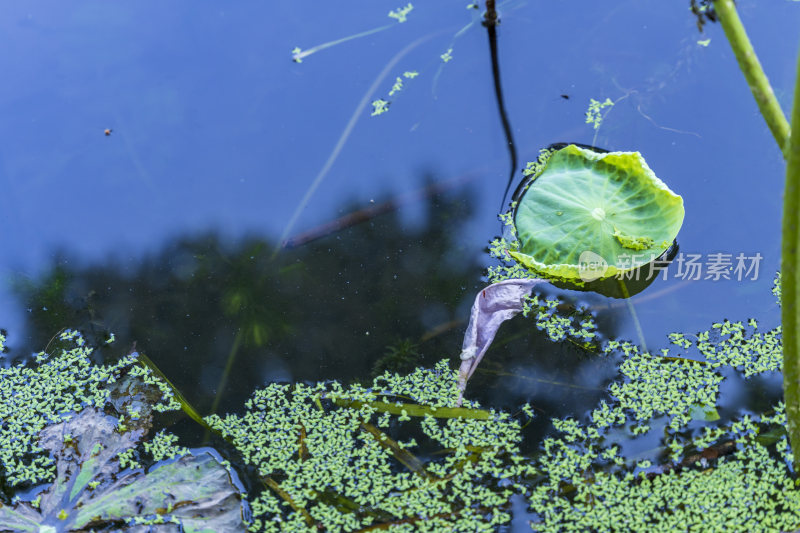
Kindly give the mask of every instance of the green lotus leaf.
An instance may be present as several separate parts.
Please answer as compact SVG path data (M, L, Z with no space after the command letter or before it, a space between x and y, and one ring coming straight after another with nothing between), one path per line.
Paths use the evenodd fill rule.
M684 216L683 199L666 186L652 171L639 152L616 152L600 153L573 145L569 145L552 153L529 183L516 208L514 223L520 249L509 252L518 262L541 277L580 284L590 279L608 278L643 266L660 256L672 243L680 229ZM587 268L599 269L598 274L587 277Z

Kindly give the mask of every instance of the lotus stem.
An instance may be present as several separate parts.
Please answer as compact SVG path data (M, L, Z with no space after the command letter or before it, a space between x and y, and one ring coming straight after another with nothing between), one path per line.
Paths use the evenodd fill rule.
M496 26L498 22L498 18L496 10L495 0L486 0L485 4L486 10L484 17L484 24L488 26Z
M800 354L798 350L798 333L800 329L800 307L798 307L798 265L797 261L800 238L798 231L800 224L800 53L798 53L798 67L792 111L792 131L784 151L787 164L784 198L782 235L781 283L783 366L785 406L788 424L789 438L794 458L795 472L800 464Z
M740 68L751 90L760 111L785 158L787 158L787 144L790 133L789 124L777 100L739 17L733 0L714 0L713 5L728 40L732 48Z

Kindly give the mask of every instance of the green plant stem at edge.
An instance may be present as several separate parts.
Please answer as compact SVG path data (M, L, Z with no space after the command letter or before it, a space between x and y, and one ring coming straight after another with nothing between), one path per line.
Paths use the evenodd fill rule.
M739 17L733 0L714 0L713 5L724 31L747 82L756 101L760 111L766 122L785 158L788 158L787 145L790 129L789 124L777 100Z
M787 168L784 197L782 237L781 282L783 365L784 392L790 444L793 452L795 472L800 465L800 353L798 349L798 333L800 329L800 313L798 287L797 255L800 244L800 234L798 230L800 223L800 53L798 53L798 67L792 111L792 128L789 140L785 147L784 154L787 161Z

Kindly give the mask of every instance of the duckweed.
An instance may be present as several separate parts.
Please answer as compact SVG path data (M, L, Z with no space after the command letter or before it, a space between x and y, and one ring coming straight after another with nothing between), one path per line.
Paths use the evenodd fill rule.
M497 525L509 522L508 498L522 486L508 486L509 481L527 473L531 467L519 458L520 424L506 413L491 411L486 418L436 417L457 398L457 375L443 360L432 370L419 369L407 377L387 373L375 379L369 390L357 385L344 389L338 382L296 385L274 384L255 392L243 415L209 416L207 422L235 445L248 465L255 467L268 488L257 495L252 504L254 519L250 531L311 531L318 525L327 530L352 530L381 525L402 531L492 531ZM388 411L381 412L382 406L394 405L399 399L417 409L402 409L394 422L389 423ZM395 440L395 434L411 432L425 436L422 446L415 438L402 442ZM426 461L415 455L421 449L440 450Z
M467 401L462 409L452 407L458 395L457 373L444 360L431 369L418 369L406 376L385 372L368 387L330 382L311 384L271 384L254 392L241 413L205 417L206 423L234 446L241 460L262 484L246 497L252 514L243 516L250 531L354 531L375 528L403 531L492 531L511 521L511 496L522 495L530 505L532 531L550 531L795 530L800 522L800 496L794 480L783 403L762 414L749 413L723 425L716 414L723 379L733 370L748 378L781 370L781 327L763 331L755 320L718 322L700 333L675 332L668 336L673 347L653 354L625 340L598 341L595 321L585 313L561 317L557 300L534 295L525 303L527 315L555 341L569 339L595 343L601 356L619 360L619 377L607 387L607 395L584 417L551 419L555 433L543 439L533 457L521 454L522 424L508 414ZM33 364L0 369L0 463L7 490L21 490L32 485L68 482L57 477L57 460L42 446L67 450L80 445L83 437L76 418L88 409L115 409L119 415L108 423L108 441L94 443L93 454L112 454L117 467L144 475L140 467L155 462L173 465L161 474L178 477L191 452L163 429L139 446L134 445L155 411L180 408L169 386L137 363L133 353L112 364L96 365L89 360L91 350L76 331L59 334L59 349L37 354ZM78 520L71 507L54 508L41 491L14 504L65 521ZM628 440L656 438L660 452L647 459L627 457L617 442L621 434ZM126 515L129 524L189 523L167 509L166 514ZM142 382L158 393L156 402L119 398ZM83 477L86 502L109 488L103 477ZM524 417L534 417L531 406L521 408ZM58 435L46 442L37 436ZM0 331L0 350L7 336ZM220 457L215 464L230 468ZM774 292L780 297L779 277Z

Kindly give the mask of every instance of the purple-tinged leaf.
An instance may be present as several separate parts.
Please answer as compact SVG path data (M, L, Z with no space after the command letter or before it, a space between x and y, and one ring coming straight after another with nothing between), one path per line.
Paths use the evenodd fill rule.
M232 473L222 465L222 458L210 449L199 449L160 463L145 472L142 468L121 470L119 455L135 446L144 434L144 429L121 431L119 419L92 408L87 408L68 421L49 426L40 432L40 445L55 457L57 476L55 482L40 493L37 505L24 501L12 506L0 506L0 531L40 533L91 529L103 530L121 523L128 523L126 531L191 532L214 531L237 532L247 530L242 517L246 511L241 502L242 496Z
M479 292L472 307L470 319L463 342L461 356L462 361L459 372L459 395L456 406L460 406L467 381L472 375L492 342L498 329L503 322L511 318L523 310L523 297L528 295L535 285L545 281L540 279L511 279L492 284Z

